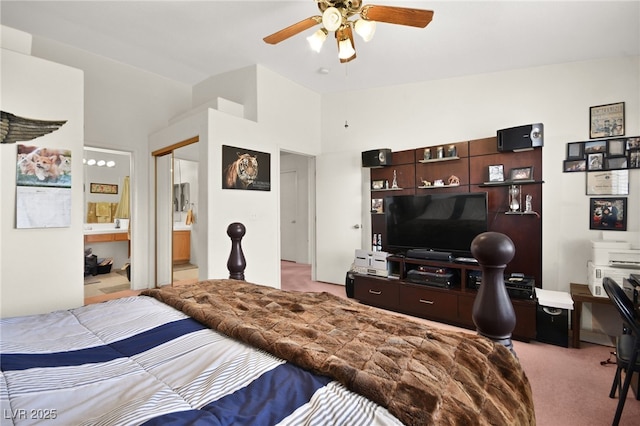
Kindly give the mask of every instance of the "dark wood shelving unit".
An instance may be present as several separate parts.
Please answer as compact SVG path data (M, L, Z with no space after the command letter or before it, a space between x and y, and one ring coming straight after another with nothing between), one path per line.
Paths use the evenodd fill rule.
M542 287L542 218L538 212L542 212L542 148L517 152L498 152L496 137L487 138L442 145L448 147L455 147L456 155L451 157L424 159L425 147L393 153L391 165L371 170L371 180L392 180L395 169L397 183L400 188L394 189L393 195L423 195L438 192L460 193L465 192L488 192L488 204L489 230L505 234L513 241L516 251L514 258L507 266L505 273L519 272L534 278L537 287ZM408 314L475 329L471 316L473 304L477 291L467 285L468 271L480 270L479 265L474 265L390 256L388 260L393 277L385 278L356 274L354 282L354 297L364 303ZM406 280L406 270L417 265L445 267L459 272L460 282L450 288L442 288L413 283ZM535 338L536 330L535 322L536 304L534 300L512 299L517 321L513 336L518 339L527 341ZM533 179L529 181L488 182L488 165L503 164L506 173L510 168L533 167ZM513 185L526 186L526 193L532 196L532 211L510 211L508 188ZM382 234L382 249L387 252L384 214L371 213L372 233ZM423 181L434 182L439 179L446 183L453 174L459 179L460 185L423 186ZM384 198L386 190L371 190L371 198Z

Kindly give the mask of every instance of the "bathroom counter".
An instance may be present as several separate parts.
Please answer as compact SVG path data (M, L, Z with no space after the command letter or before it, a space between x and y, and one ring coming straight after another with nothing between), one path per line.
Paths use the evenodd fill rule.
M114 223L99 223L95 224L84 224L84 239L85 243L95 242L128 241L128 228L115 228Z

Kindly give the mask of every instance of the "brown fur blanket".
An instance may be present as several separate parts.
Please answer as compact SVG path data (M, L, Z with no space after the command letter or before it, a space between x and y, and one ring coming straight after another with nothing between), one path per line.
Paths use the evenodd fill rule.
M477 335L439 330L414 320L324 293L308 293L290 292L240 281L223 279L204 281L193 285L147 290L141 294L153 297L182 311L202 323L229 336L266 351L316 373L334 378L353 391L363 395L387 409L406 425L469 425L534 425L535 419L530 384L517 359L505 348Z

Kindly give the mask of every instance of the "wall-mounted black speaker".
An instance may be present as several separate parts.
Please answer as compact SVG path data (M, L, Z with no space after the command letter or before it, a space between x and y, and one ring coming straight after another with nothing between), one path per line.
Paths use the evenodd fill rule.
M362 152L362 167L380 167L388 165L391 165L392 153L390 149L378 149L374 150Z
M504 151L516 151L532 149L534 148L543 146L543 123L535 123L511 128L503 129L497 131L497 150L501 152Z

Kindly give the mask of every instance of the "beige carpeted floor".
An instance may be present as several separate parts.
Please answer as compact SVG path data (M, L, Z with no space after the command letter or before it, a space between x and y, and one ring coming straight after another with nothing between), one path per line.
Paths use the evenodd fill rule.
M566 348L533 341L529 343L514 341L514 349L530 381L534 397L537 425L542 426L601 426L611 424L619 400L608 397L616 367L611 364L601 366L600 362L608 359L613 348L582 342L580 349ZM311 266L283 261L281 285L284 290L307 291L325 291L346 298L345 286L311 281ZM620 425L640 425L640 404L631 390L626 401ZM415 318L438 327L453 329L457 328L443 324ZM458 329L465 332L473 333L475 331Z
M126 276L126 272L122 270L114 270L107 274L100 274L93 276L89 275L84 278L84 297L89 298L99 296L106 294L111 294L130 289L130 283ZM198 279L198 267L188 263L174 266L174 282L184 280Z

